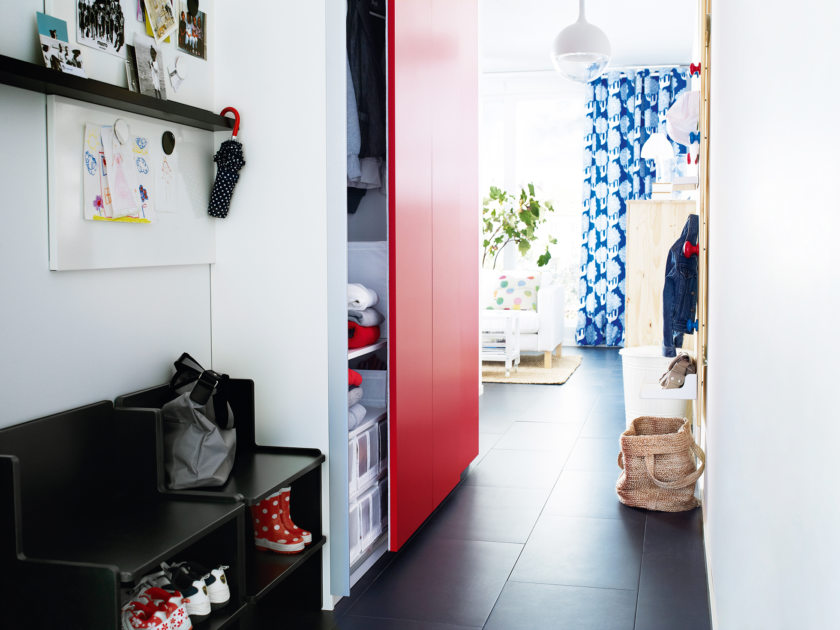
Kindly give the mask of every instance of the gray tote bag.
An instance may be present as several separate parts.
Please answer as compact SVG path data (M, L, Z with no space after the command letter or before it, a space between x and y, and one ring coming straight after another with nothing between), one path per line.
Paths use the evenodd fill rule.
M226 483L234 464L236 443L233 414L226 397L227 376L206 369L194 383L183 384L176 389L177 397L162 407L164 430L165 464L168 487L173 490L202 487L220 486ZM176 361L176 369L181 368Z

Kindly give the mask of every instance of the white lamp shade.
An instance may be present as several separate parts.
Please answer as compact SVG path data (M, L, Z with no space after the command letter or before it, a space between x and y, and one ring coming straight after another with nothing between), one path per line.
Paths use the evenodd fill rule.
M562 30L554 40L551 57L555 67L561 74L573 80L581 82L588 82L600 76L610 59L611 49L609 41L605 33L599 28L586 21L582 12L578 21Z

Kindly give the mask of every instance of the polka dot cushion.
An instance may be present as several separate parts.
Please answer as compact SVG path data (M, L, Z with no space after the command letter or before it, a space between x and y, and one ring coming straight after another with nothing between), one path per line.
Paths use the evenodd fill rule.
M502 274L494 285L494 290L492 300L486 308L490 310L537 310L537 295L539 288L539 279L533 275L524 275Z

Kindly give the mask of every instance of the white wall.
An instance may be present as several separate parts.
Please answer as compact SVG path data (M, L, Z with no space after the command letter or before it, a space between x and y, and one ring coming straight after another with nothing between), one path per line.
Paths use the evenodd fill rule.
M3 224L0 239L0 426L5 426L160 383L168 379L171 363L185 349L199 360L210 364L210 299L208 266L171 267L77 272L50 272L48 258L46 137L46 96L0 85L0 135L8 149L0 153L0 181L3 191ZM39 63L34 12L44 10L43 1L30 0L3 3L4 20L0 26L0 54ZM89 60L106 53L85 50ZM74 6L70 0L62 0L61 7ZM92 78L105 78L93 73Z
M829 53L840 26L840 5L812 0L797 4L793 21L790 2L755 0L714 2L712 36L710 268L706 536L718 630L812 630L838 626L837 594L840 590L840 492L836 481L840 428L836 380L838 289L837 245L840 220L835 183L840 130L836 123L838 96L835 61Z
M342 375L332 355L328 359L329 332L346 325L346 306L330 302L327 295L346 292L346 257L344 275L329 266L328 258L337 254L328 244L346 239L345 165L334 161L346 155L344 101L343 2L281 2L253 0L245 11L237 3L219 3L216 20L225 27L217 31L216 106L235 105L243 116L240 132L246 160L227 221L217 227L217 262L213 271L213 365L256 382L257 440L265 444L317 448L329 455L328 411L337 401L330 401L330 380ZM329 529L327 461L324 471L324 530ZM269 37L254 32L254 16L272 26ZM329 593L329 548L325 555L325 595ZM346 353L346 327L340 335ZM346 414L346 388L342 405Z

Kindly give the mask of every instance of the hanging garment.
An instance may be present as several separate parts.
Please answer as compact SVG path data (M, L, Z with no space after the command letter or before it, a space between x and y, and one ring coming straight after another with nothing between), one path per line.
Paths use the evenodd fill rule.
M692 145L690 134L697 134L699 127L700 95L699 91L687 91L680 94L674 103L668 110L666 115L667 123L667 133L670 138L682 145L688 146Z
M358 181L361 175L361 170L359 162L359 156L361 149L361 134L355 92L352 75L350 69L349 59L346 59L347 103L347 175L348 181Z
M361 137L360 158L371 157L383 159L386 153L385 94L385 21L371 14L371 0L349 0L347 14L347 51L356 99Z
M686 241L696 246L699 236L699 217L695 214L690 214L680 236L670 249L666 260L665 279L663 291L663 356L672 357L676 356L676 348L682 346L684 333L690 332L688 326L689 322L693 323L696 315L698 278L698 256L684 257L683 248Z
M347 204L348 214L355 214L359 207L363 198L366 194L367 190L353 187L348 182L347 195Z
M613 72L590 83L587 107L587 129L584 141L584 161L580 295L580 305L576 330L576 340L579 345L597 345L618 346L624 343L625 270L626 242L626 201L650 198L655 175L654 162L641 159L641 148L653 133L665 131L665 114L675 97L687 87L687 70L675 68L669 71L651 71L647 69L628 74ZM686 151L679 145L674 145L677 153Z

